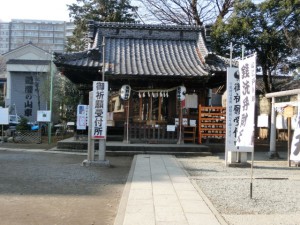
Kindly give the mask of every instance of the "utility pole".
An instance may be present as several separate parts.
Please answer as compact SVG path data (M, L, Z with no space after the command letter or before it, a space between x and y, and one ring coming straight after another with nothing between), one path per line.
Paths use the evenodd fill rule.
M49 96L50 95L49 105L50 115L51 113L50 118L50 122L48 124L48 144L51 144L51 139L52 131L51 133L52 127L52 111L53 95L53 83L54 71L53 58L54 56L52 52L51 56L50 67L50 92Z

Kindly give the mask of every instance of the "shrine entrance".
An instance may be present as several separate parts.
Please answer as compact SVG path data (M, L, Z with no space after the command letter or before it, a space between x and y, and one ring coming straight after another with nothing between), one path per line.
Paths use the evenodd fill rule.
M132 143L177 143L180 138L184 140L184 131L185 127L194 127L193 132L194 130L193 139L189 138L193 144L195 142L196 138L198 114L198 103L206 101L206 89L199 89L197 93L195 89L187 88L184 101L179 101L176 94L177 86L171 88L149 89L142 89L138 90L132 88L130 99L126 101L121 99L118 92L111 96L110 104L109 108L111 112L110 118L114 121L107 123L124 128L124 141ZM182 117L181 128L180 125L180 114Z

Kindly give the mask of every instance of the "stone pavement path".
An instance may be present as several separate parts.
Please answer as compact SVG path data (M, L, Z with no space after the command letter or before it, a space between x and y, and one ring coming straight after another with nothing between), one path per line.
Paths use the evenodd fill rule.
M133 161L130 174L123 195L115 222L115 225L167 225L171 224L186 225L222 225L227 223L218 214L208 200L193 185L188 178L185 172L177 162L175 157L170 155L136 155Z

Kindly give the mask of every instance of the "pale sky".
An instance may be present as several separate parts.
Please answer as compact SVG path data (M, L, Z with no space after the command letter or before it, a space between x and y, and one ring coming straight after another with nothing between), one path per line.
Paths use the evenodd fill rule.
M66 5L69 4L76 3L76 0L1 0L0 7L0 21L5 22L9 22L13 19L22 19L43 20L52 20L69 21L69 12Z
M70 21L69 12L66 5L69 4L76 3L76 0L1 0L0 7L0 21L5 22L9 22L13 19L21 19L42 20L51 20ZM138 5L135 0L131 0L132 5ZM251 0L256 2L260 2L263 0Z

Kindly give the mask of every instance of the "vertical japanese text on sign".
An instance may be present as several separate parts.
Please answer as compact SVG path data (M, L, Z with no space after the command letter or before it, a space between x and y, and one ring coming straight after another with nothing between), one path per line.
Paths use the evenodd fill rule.
M237 146L253 146L254 132L254 123L255 95L256 73L256 55L253 56L239 62L240 86L241 89L240 92L241 103L240 108L240 117L237 135Z
M106 139L107 119L107 113L108 93L108 82L94 81L93 84L93 96L92 117L92 138L95 139Z
M236 138L239 121L240 115L240 89L239 78L238 69L236 68L228 68L227 71L227 99L226 108L227 106L226 113L226 149L229 151L238 151L237 147L236 146Z
M26 76L25 79L25 90L24 88L25 94L24 111L24 115L27 117L32 116L32 112L33 104L32 100L33 94L33 77L31 76Z

